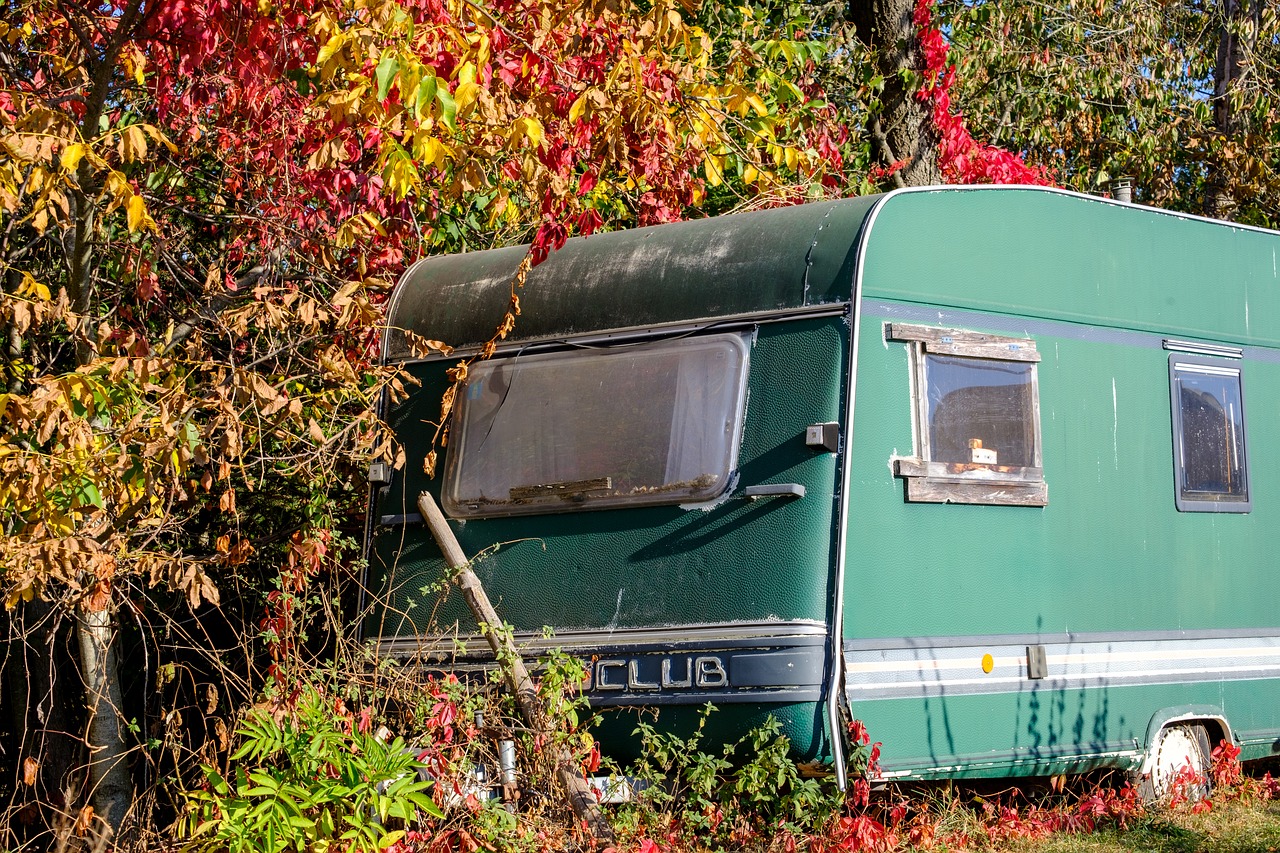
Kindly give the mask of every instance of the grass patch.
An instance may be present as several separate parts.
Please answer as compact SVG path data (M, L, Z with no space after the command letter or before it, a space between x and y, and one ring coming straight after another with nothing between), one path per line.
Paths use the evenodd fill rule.
M1042 840L1019 839L1000 844L998 849L1021 853L1130 853L1136 851L1155 853L1274 853L1280 849L1280 803L1273 801L1215 801L1212 810L1197 814L1185 808L1151 813L1123 831L1113 828L1100 829L1096 832L1070 835L1058 834Z
M1146 853L1274 853L1280 849L1280 804L1272 800L1253 800L1253 802L1215 802L1211 811L1195 814L1184 808L1169 812L1154 812L1126 830L1103 829L1090 834L1070 835L1055 835L1043 840L1015 840L1000 847L1015 853L1129 853L1139 849Z

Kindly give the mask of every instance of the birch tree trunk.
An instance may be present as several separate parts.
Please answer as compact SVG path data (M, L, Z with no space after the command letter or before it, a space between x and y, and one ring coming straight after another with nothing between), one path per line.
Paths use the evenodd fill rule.
M76 628L87 713L86 736L90 798L95 814L103 820L92 823L92 830L107 838L118 832L132 800L132 784L121 723L123 700L120 682L113 599L100 611L78 605ZM101 189L86 159L79 162L76 187L70 192L74 222L69 236L67 288L72 310L80 317L75 334L76 363L82 366L96 357L94 317L98 300L95 276L99 259L95 253ZM129 0L120 11L115 32L99 46L89 30L83 27L75 30L89 58L85 66L89 76L80 134L87 139L97 135L99 122L113 91L113 75L119 53L144 13L144 0Z
M94 821L90 829L101 838L108 838L119 831L131 803L132 783L127 762L122 721L123 696L120 685L116 633L112 608L94 611L81 607L78 611L77 635L82 673L84 679L88 718L85 741L88 747L88 777L90 796L96 815L106 823Z

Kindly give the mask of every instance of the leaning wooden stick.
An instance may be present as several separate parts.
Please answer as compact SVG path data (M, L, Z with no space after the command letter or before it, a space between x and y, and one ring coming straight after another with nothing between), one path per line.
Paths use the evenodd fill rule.
M489 644L515 698L517 706L526 724L535 731L549 732L552 727L527 669L510 635L499 630L503 623L489 600L479 579L434 499L429 493L423 492L418 499L419 510L449 565L455 572L453 579L460 588L483 636ZM612 828L604 816L591 788L570 756L561 747L554 761L559 781L568 793L573 813L585 823L600 845L612 844L614 837Z

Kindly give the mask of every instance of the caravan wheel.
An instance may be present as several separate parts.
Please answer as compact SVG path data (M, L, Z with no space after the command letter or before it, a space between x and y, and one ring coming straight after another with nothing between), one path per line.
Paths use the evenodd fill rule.
M1162 729L1144 764L1137 790L1146 802L1166 802L1178 792L1192 800L1199 800L1208 796L1210 787L1210 748L1207 730L1201 724L1179 724Z

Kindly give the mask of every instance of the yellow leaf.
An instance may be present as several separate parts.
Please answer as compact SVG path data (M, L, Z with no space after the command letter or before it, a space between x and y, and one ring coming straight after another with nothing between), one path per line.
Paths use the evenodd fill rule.
M45 285L39 282L32 276L28 273L24 271L22 274L22 283L20 287L20 294L35 296L43 301L48 301L52 298L49 288Z
M746 103L755 109L758 115L762 117L768 115L768 108L760 97L755 94L750 94L745 99Z
M358 215L362 219L379 235L385 237L387 236L387 231L378 217L374 214L370 212L364 212Z
M459 83L453 95L457 110L457 115L462 118L475 103L481 90L480 85L472 81Z
M539 147L544 137L544 127L536 117L528 116L524 118L525 124L525 134L534 147Z
M723 168L722 159L712 155L707 155L704 161L704 170L707 182L712 186L719 186L723 181Z
M144 70L146 66L146 58L140 49L135 46L131 46L121 52L121 61L127 76L132 77L138 86L143 86L145 82Z
M316 65L321 66L336 54L343 46L346 40L346 36L344 32L339 32L330 38L324 46L319 50L316 60Z
M155 141L163 145L172 153L178 153L178 149L176 145L169 140L158 128L150 124L143 124L139 126Z
M63 149L60 160L62 168L68 172L75 171L80 161L88 151L87 145L80 143L74 143Z
M402 200L411 191L419 185L421 180L418 172L410 158L406 156L392 157L384 174L384 181L397 200Z
M420 134L415 140L414 152L416 158L425 164L442 165L443 161L443 148L440 142L433 137Z
M34 588L28 584L21 587L12 589L5 600L5 610L11 610L15 609L19 601L30 602L34 599Z
M571 107L568 115L568 119L571 124L576 123L582 116L586 108L588 101L587 93L584 93L577 98Z
M122 129L119 146L121 156L124 162L138 162L146 158L147 152L146 134L139 125L132 125Z
M134 74L135 82L142 87L145 83L144 71L146 62L145 56L140 51L136 51L137 55L134 65Z
M120 171L112 170L108 175L106 183L106 189L113 197L113 203L108 209L112 209L116 206L128 202L133 196L133 190L126 177Z
M759 175L758 171L754 165L748 164L744 167L743 178L744 183L750 184L755 182Z
M127 225L130 232L136 232L144 224L144 220L147 215L145 203L141 196L135 194L129 200L127 204Z

